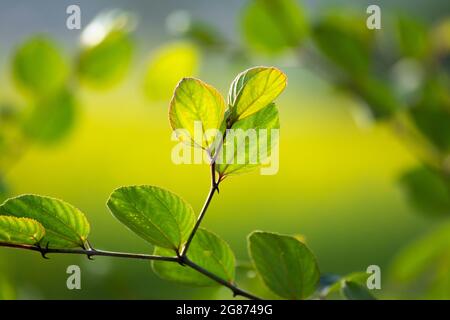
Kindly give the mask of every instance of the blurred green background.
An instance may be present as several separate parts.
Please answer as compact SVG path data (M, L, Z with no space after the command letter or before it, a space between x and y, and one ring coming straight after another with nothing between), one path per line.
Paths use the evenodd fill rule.
M274 56L254 53L246 46L240 30L240 19L249 1L76 1L81 8L82 30L66 29L66 8L71 1L6 1L0 3L0 103L22 107L30 103L30 99L14 82L12 61L15 49L32 35L42 34L54 40L67 62L79 59L81 33L98 13L108 9L122 9L134 14L137 24L131 34L133 50L125 77L107 88L96 88L82 79L75 85L71 79L69 87L76 92L77 105L71 130L55 143L25 143L19 157L5 163L0 170L10 196L26 193L48 195L66 200L86 213L92 228L90 239L95 247L110 250L151 253L153 249L113 218L105 204L112 191L122 185L149 184L161 186L177 193L199 210L210 185L208 165L174 165L171 161L171 150L175 143L171 141L168 119L168 98L162 93L165 80L159 79L158 73L177 74L176 62L183 64L181 57L171 60L173 70L155 67L156 73L149 76L155 84L154 92L149 94L144 78L160 47L172 42L193 52L185 76L194 75L215 86L225 95L236 73L255 65L274 65L286 72L289 78L288 88L277 102L281 114L280 172L273 176L260 176L259 172L227 179L221 186L220 195L215 198L203 225L217 233L231 245L239 261L248 262L246 236L255 229L303 235L317 257L322 273L342 274L363 270L373 264L381 266L383 289L377 294L387 298L404 297L407 289L392 290L388 278L390 265L398 252L412 241L443 223L443 218L430 218L414 209L399 186L399 176L419 163L414 153L394 134L390 125L372 121L362 110L360 101L331 85L304 63L300 63L290 54ZM98 257L93 262L84 257L53 255L50 260L44 260L37 254L0 247L0 290L4 298L33 299L100 299L231 298L230 292L221 288L190 288L161 280L152 273L150 263ZM237 50L231 54L224 49L207 50L188 39L173 34L173 24L182 24L188 12L192 19L212 24ZM449 1L375 1L381 6L383 16L399 11L419 17L429 23L450 13ZM347 8L364 16L369 1L304 1L303 5L311 18L329 10ZM69 291L66 287L66 267L76 263L82 267L82 290ZM264 290L251 272L240 270L238 279L247 289ZM396 32L383 25L382 33Z

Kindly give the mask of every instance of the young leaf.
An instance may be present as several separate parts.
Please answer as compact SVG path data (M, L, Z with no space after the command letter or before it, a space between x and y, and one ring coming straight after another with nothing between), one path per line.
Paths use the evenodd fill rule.
M133 16L126 12L118 10L112 10L100 14L85 28L82 34L81 39L84 46L78 60L78 73L81 80L88 85L95 88L103 88L112 86L119 82L125 75L129 68L131 62L134 46L130 33L135 24L135 20Z
M183 129L187 130L187 134L180 136L180 139L193 142L196 145L205 148L209 147L214 141L216 137L213 135L208 136L204 133L210 129L219 129L223 121L225 109L225 101L219 92L213 87L197 79L191 78L184 78L178 84L175 90L174 95L170 103L169 114L170 123L173 130L179 129Z
M45 234L45 229L40 223L35 220L26 218L19 218L11 216L0 216L0 242L4 242L12 244L16 244L33 245L39 243Z
M66 90L62 90L46 97L38 99L30 109L28 113L25 114L23 122L23 130L26 136L37 143L49 144L57 142L68 134L72 128L74 124L76 116L76 103L74 95Z
M259 51L270 54L277 54L287 49L299 46L306 34L308 29L304 13L302 9L294 0L252 0L245 9L243 16L242 25L243 32L246 39L250 46Z
M43 36L37 36L27 40L16 51L13 58L13 75L18 85L22 88L35 95L43 96L61 88L65 82L68 74L68 67L63 57L54 42L48 38Z
M293 237L265 232L256 231L251 234L248 239L249 245L249 253L259 275L270 290L282 297L290 299L304 299L310 296L315 290L319 280L320 275L317 263L313 254L304 244Z
M149 64L145 78L144 89L150 100L164 100L169 99L173 93L173 89L181 78L187 76L194 76L197 71L199 62L199 53L195 46L186 42L181 43L171 43L160 48L152 55L152 59Z
M187 255L190 260L207 270L215 274L221 278L233 283L235 274L235 258L233 252L226 242L213 233L204 229L199 229L196 233L189 248ZM185 284L199 286L216 286L218 284L209 278L188 267L184 267L178 264L164 262L162 261L153 261L152 264L153 269L157 275L164 279L179 282ZM164 248L155 247L155 255L168 256L174 255L172 251Z
M152 186L131 186L127 187L122 187L114 191L110 197L107 204L112 213L117 219L140 237L154 245L165 248L171 249L172 255L176 252L179 252L186 241L195 223L195 215L191 206L177 195L171 192L161 188Z
M450 182L445 180L445 178L438 173L430 169L423 167L418 167L405 173L400 180L401 186L404 188L410 202L420 211L429 216L441 216L450 215Z
M264 108L248 117L234 123L231 128L235 134L233 135L228 134L223 145L222 150L217 159L216 171L222 176L241 174L252 170L260 166L265 160L271 156L272 146L272 129L280 129L278 111L274 103L272 103ZM260 145L262 145L262 139L266 139L266 154L260 153ZM245 136L250 132L254 133L253 141ZM239 161L239 155L245 155L244 164ZM250 159L256 159L256 163L251 163ZM274 146L279 142L274 138ZM261 129L265 129L266 135L262 133ZM233 148L229 148L232 143Z
M243 119L257 112L271 103L280 95L287 85L287 78L285 74L277 68L271 67L256 67L247 70L241 73L235 78L230 87L228 98L228 103L231 109L231 124L238 120Z
M354 281L343 281L342 287L341 290L342 295L349 300L376 300L373 295L369 292L367 288Z
M81 211L64 201L52 198L35 195L23 195L18 197L8 199L7 201L0 206L0 215L34 219L41 223L45 230L45 235L41 241L41 244L54 248L59 248L84 247L90 230L89 224L85 216Z

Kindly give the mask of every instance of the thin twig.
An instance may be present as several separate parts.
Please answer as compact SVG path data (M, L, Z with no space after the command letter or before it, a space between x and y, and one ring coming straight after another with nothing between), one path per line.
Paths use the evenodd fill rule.
M186 257L181 259L183 259L183 264L184 264L215 281L220 284L232 290L234 296L238 296L239 295L245 297L249 299L257 300L261 300L262 299L238 287L230 282L223 279L214 274L193 262Z
M238 287L234 284L221 278L190 260L186 257L176 256L172 257L153 255L117 252L93 249L86 250L84 249L66 249L46 248L30 245L13 244L0 242L0 247L7 247L38 252L44 257L48 254L68 254L85 255L89 258L96 256L102 256L124 258L145 260L149 260L171 262L175 262L193 269L214 281L228 288L232 291L234 296L240 295L249 299L260 300L262 299Z
M181 253L181 257L186 257L188 249L204 217L213 197L215 193L218 189L219 185L216 180L215 169L215 162L213 162L210 167L211 167L211 186L208 194L200 213L198 217L195 225L189 236L187 241Z
M142 254L128 253L108 251L93 249L86 250L84 249L67 249L45 248L36 246L4 243L0 242L0 246L4 247L8 247L27 250L39 252L44 256L47 254L74 254L85 255L89 257L98 256L103 256L134 259L168 261L175 262L179 262L179 259L176 257L171 257L154 255Z

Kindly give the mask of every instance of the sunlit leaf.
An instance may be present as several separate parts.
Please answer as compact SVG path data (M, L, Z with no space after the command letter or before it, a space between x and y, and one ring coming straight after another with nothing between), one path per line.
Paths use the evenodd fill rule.
M371 51L373 40L371 35L365 24L365 18L360 16L355 16L349 13L343 14L336 13L323 18L314 26L313 33L313 39L321 52L325 56L334 63L338 65L344 72L353 75L364 75L368 73L370 67Z
M0 242L14 244L35 245L41 241L45 234L45 229L40 223L35 220L27 218L19 218L11 216L0 216Z
M26 136L33 141L40 143L47 144L56 143L66 136L71 130L74 124L77 114L75 97L68 90L64 90L37 100L31 107L25 115L23 121L23 130Z
M188 251L187 256L190 260L219 277L232 283L235 275L235 258L232 251L226 242L213 233L203 229L199 229L193 239ZM191 268L174 263L159 261L153 261L152 266L157 275L164 279L197 286L215 286L219 284ZM173 256L173 251L158 247L155 250L155 254L165 256Z
M131 62L134 46L131 35L131 32L135 25L135 19L131 14L118 10L113 10L99 14L84 30L81 37L83 47L78 60L78 74L83 83L96 88L102 88L111 86L121 81L129 69Z
M419 210L423 213L429 216L435 216L450 215L450 181L446 180L444 176L431 169L423 167L418 167L409 171L403 175L400 181L408 197L409 202L415 206Z
M259 275L267 286L270 289L279 296L290 299L303 299L307 298L314 293L319 280L320 274L316 260L313 254L304 244L293 237L271 233L255 231L249 237L249 251L253 262Z
M228 103L231 109L231 123L237 120L243 119L257 112L271 103L283 92L287 84L287 78L285 74L277 68L271 67L256 67L246 70L238 75L231 84L228 96Z
M180 81L175 90L174 95L170 103L169 114L170 123L173 130L180 129L185 129L186 133L180 132L179 139L186 141L191 141L196 145L204 148L210 146L217 136L204 134L211 129L219 129L223 121L225 109L225 102L221 94L213 87L197 79L191 78L185 78Z
M195 46L187 42L176 42L164 46L158 49L152 54L146 73L144 87L145 92L151 100L169 100L173 93L173 89L181 78L194 76L197 72L199 63L199 52Z
M242 25L243 33L248 44L254 49L265 53L274 54L281 52L289 48L295 48L301 43L307 33L308 29L306 19L303 10L295 0L252 0L245 9L242 18Z
M68 75L68 67L57 45L51 40L44 36L36 36L27 40L16 49L13 58L13 75L16 82L20 87L35 95L46 95L54 91L59 89L63 86Z
M225 140L216 162L216 169L220 176L225 176L245 173L261 166L272 156L272 147L278 146L278 131L275 135L272 129L279 129L280 125L277 107L272 103L261 110L245 118L234 123ZM263 148L267 151L262 152Z
M350 281L344 281L342 285L341 291L344 297L348 299L349 300L375 300L375 297L369 292L367 288L360 284L356 282Z
M161 188L152 186L131 186L127 187L121 187L113 192L107 204L112 213L117 219L140 237L154 245L165 248L171 249L172 255L180 250L187 239L195 223L195 215L191 206L178 196L173 193Z
M9 199L0 206L0 215L5 216L12 216L20 218L28 218L36 220L45 228L45 235L41 242L43 246L48 246L52 248L57 248L84 247L90 230L89 224L84 214L79 210L73 206L61 200L48 197L33 195L23 195L18 197Z

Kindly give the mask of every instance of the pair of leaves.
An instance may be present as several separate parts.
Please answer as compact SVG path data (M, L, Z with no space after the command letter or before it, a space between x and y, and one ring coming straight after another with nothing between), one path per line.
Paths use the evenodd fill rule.
M0 206L0 218L3 219L0 228L0 232L11 239L12 243L27 244L40 244L54 248L84 247L90 230L89 224L84 214L79 210L73 206L63 201L52 198L33 195L23 195L18 197L9 199ZM33 234L32 240L26 240L25 236Z
M108 202L108 206L115 217L132 231L143 239L156 246L154 254L164 256L173 256L181 251L193 227L195 219L192 209L186 202L172 192L153 186L133 186L120 188L113 192ZM255 232L249 236L249 250L256 269L269 288L282 297L293 299L301 299L306 298L314 292L319 278L319 273L316 261L313 255L305 245L293 237L261 232ZM235 272L235 260L234 255L229 246L215 234L200 228L195 235L188 252L188 258L201 267L229 282L233 283ZM154 261L152 265L155 272L162 278L191 285L208 286L217 285L214 281L191 269L177 264L160 261Z
M136 234L156 247L155 254L165 256L173 256L180 253L194 227L195 217L192 207L180 197L169 191L155 186L130 186L120 188L114 191L108 202L108 206L114 216ZM235 257L228 244L216 235L204 229L198 229L189 248L188 258L205 269L230 282L234 281ZM205 286L217 285L214 281L199 273L189 268L172 263L154 261L153 268L158 275L165 279L181 282L187 284Z
M212 151L218 144L216 139L222 139L226 129L273 129L279 127L278 112L272 103L286 87L287 79L284 73L273 67L255 67L240 73L231 84L228 97L228 107L220 93L213 87L197 79L191 78L182 79L177 86L170 104L169 117L172 129L176 130L180 139L196 146ZM241 171L249 164L245 163L237 169L235 168L226 172L227 166L218 166L218 172L223 175ZM245 144L248 158L250 152L256 152L247 149L249 144ZM235 141L227 141L225 136L224 146ZM271 156L268 151L266 157Z

